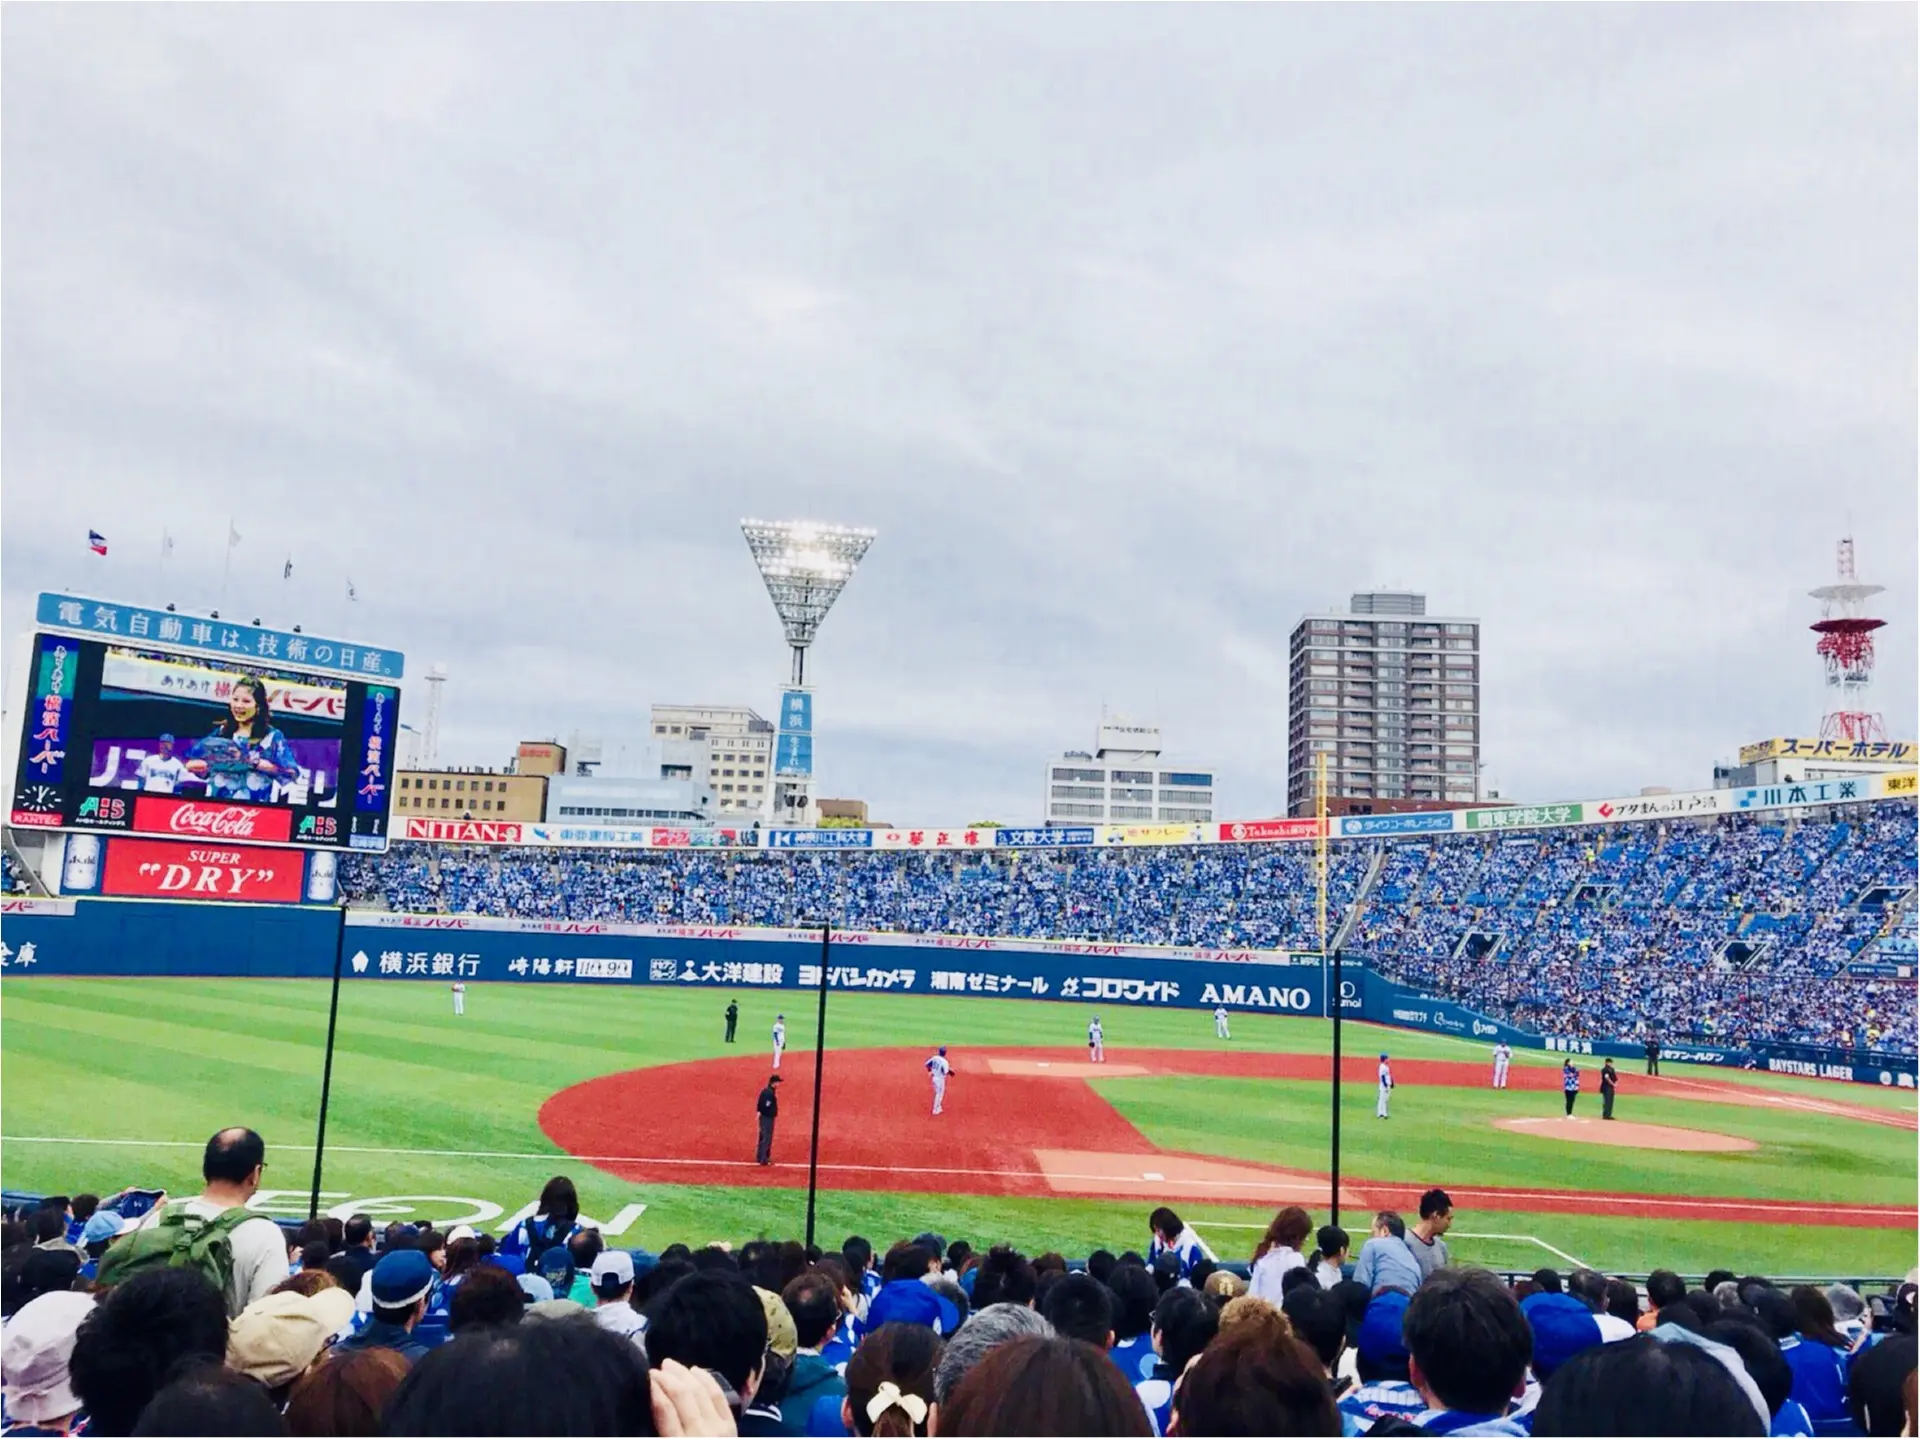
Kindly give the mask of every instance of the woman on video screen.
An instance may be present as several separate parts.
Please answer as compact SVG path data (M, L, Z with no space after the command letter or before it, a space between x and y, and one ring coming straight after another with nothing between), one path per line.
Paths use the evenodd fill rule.
M301 773L296 757L282 732L271 725L267 685L257 677L244 675L233 681L229 702L229 714L207 737L196 742L185 768L206 780L209 798L262 801L271 799L274 784L291 784Z

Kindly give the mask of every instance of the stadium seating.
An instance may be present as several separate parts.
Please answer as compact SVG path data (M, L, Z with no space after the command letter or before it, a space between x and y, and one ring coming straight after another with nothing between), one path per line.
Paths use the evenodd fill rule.
M1915 1052L1915 989L1909 979L1861 971L1860 959L1912 960L1916 817L1911 802L1882 802L1823 819L1747 818L1337 843L1329 867L1329 924L1346 928L1345 947L1386 976L1534 1030L1568 1036L1631 1038L1647 1033L1721 1044L1767 1041ZM824 916L851 930L1188 946L1311 949L1318 946L1313 848L1299 843L961 853L644 851L396 845L386 856L343 859L343 884L351 899L400 911L608 921L777 926Z
M1499 1274L1451 1262L1439 1227L1418 1226L1435 1259L1392 1285L1358 1282L1365 1265L1316 1264L1272 1234L1310 1235L1313 1214L1283 1209L1251 1256L1255 1282L1284 1275L1273 1299L1247 1294L1248 1261L1170 1248L1155 1261L1102 1251L1081 1262L923 1235L875 1247L856 1237L836 1252L758 1237L736 1246L619 1251L579 1276L568 1250L549 1249L538 1277L495 1274L494 1242L389 1225L373 1255L345 1249L353 1225L380 1233L364 1214L341 1224L286 1225L289 1274L236 1312L203 1269L155 1267L96 1289L92 1265L128 1238L94 1240L84 1256L57 1240L36 1248L31 1234L68 1226L67 1200L8 1195L6 1252L6 1432L368 1434L931 1434L924 1415L938 1402L942 1433L986 1435L1445 1432L1504 1435L1605 1433L1848 1434L1902 1433L1901 1388L1914 1368L1914 1281L1799 1282L1717 1272L1608 1277L1587 1269ZM1399 1216L1383 1215L1372 1244L1414 1242ZM1452 1198L1429 1189L1420 1210L1450 1219ZM899 1423L847 1422L900 1406ZM1346 1231L1320 1230L1322 1244L1346 1245Z

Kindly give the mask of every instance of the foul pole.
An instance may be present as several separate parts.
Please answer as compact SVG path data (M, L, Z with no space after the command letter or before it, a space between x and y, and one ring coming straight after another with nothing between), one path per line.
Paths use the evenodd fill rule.
M1330 1167L1330 1223L1337 1225L1339 1221L1339 1198L1343 997L1339 952L1329 954L1327 912L1328 893L1329 824L1326 782L1326 755L1316 754L1316 862L1318 935L1332 1024L1332 1057Z

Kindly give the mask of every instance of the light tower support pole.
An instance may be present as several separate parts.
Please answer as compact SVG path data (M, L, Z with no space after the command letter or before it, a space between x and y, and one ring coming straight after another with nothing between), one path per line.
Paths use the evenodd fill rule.
M771 522L747 519L740 526L780 619L792 654L789 688L783 693L776 735L772 787L774 818L791 826L812 823L813 746L811 697L806 693L806 653L825 618L875 538L875 531L799 521Z

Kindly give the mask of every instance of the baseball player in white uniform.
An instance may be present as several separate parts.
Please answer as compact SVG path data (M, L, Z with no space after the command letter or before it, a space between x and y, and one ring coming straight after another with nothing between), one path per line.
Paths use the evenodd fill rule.
M175 741L171 734L161 734L158 739L158 750L142 759L137 768L136 777L140 790L147 793L173 794L180 783L190 777L184 762L172 752Z
M1214 1014L1216 1037L1220 1039L1230 1039L1229 1014L1224 1006L1215 1008Z
M1383 1119L1389 1118L1389 1105L1390 1095L1394 1085L1388 1055L1383 1053L1379 1060L1376 1117Z
M948 1077L952 1071L945 1046L940 1046L936 1054L925 1060L925 1067L931 1079L933 1096L932 1114L938 1117L943 1111L944 1098Z
M464 1015L464 1001L466 989L464 982L456 981L451 986L454 1013L457 1017Z
M1091 1018L1088 1028L1088 1043L1090 1055L1090 1062L1097 1063L1104 1062L1104 1037L1101 1023L1097 1015Z
M786 1045L786 1027L783 1014L778 1014L772 1030L773 1051L772 1068L776 1070L780 1067L781 1057Z
M1498 1090L1508 1088L1508 1074L1511 1057L1510 1046L1503 1040L1496 1044L1493 1053L1493 1070L1492 1087Z

